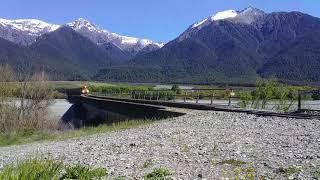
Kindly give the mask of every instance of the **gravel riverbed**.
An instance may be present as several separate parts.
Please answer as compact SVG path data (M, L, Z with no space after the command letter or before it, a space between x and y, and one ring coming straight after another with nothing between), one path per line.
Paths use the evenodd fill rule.
M320 120L302 120L273 117L261 117L239 113L188 110L186 115L157 122L153 124L134 129L95 135L62 141L37 143L0 148L0 167L27 158L43 156L48 156L62 159L66 164L79 163L96 166L104 167L109 171L109 178L123 176L127 179L140 179L146 174L159 167L164 167L170 170L174 179L222 179L237 176L245 177L253 175L258 179L306 179L313 179L320 175Z

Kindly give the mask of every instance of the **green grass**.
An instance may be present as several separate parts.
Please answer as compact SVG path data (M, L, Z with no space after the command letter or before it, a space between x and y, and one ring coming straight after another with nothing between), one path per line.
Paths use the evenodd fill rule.
M4 167L0 172L0 180L23 180L42 179L57 179L59 178L59 174L63 167L63 165L61 162L52 160L43 160L33 159L31 160L27 160L16 165L9 165Z
M66 166L60 161L49 159L31 159L19 163L15 165L8 165L3 168L0 172L0 180L55 180L62 179L60 180L69 179L78 179L82 180L101 179L107 175L107 171L102 168L91 168L86 166L80 165Z
M147 168L151 166L152 165L152 161L153 160L150 159L146 160L143 164L143 168Z
M150 124L154 122L156 122L152 120L130 120L112 124L113 125L102 125L95 127L82 128L82 129L71 131L58 131L50 132L46 131L26 130L16 133L8 135L1 135L0 133L0 147L3 146L15 145L20 144L25 144L29 143L42 141L61 140L86 136L95 134L100 133L105 133L123 130L127 129L134 128L144 125Z
M107 174L106 170L103 168L98 168L90 169L89 167L78 164L79 165L70 166L65 168L65 173L62 177L62 179L79 179L88 180L96 178L101 178L106 176Z
M153 169L155 170L150 173L144 176L144 179L147 180L165 180L169 178L167 177L171 175L171 173L168 169L161 167L162 168Z
M313 177L318 180L320 180L320 170L315 170L317 171L312 172Z
M285 168L281 167L277 169L276 172L277 173L282 174L288 177L289 176L293 174L298 173L302 170L300 169L295 167L291 167Z

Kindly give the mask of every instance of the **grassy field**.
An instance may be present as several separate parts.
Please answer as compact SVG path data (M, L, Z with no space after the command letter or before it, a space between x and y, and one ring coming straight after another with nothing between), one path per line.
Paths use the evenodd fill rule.
M2 169L0 169L0 180L48 180L50 179L55 180L64 180L77 179L81 180L102 179L108 179L121 180L126 178L122 176L116 177L111 178L108 173L107 169L99 167L94 167L80 164L70 165L66 165L60 160L56 160L49 157L44 158L40 158L30 159L6 166ZM172 179L168 177L172 175L169 169L163 167L159 167L161 168L156 168L151 172L144 175L143 180L159 180Z
M80 164L69 166L64 165L62 161L50 159L51 158L42 159L31 159L15 164L5 166L0 172L0 180L34 180L41 179L45 180L54 179L81 179L85 180L88 179L101 179L107 177L107 170L103 168L93 168L88 166L80 165Z
M35 142L47 141L58 140L65 140L65 139L81 137L95 134L100 133L105 133L124 130L138 127L156 122L157 121L149 120L132 120L128 121L125 121L117 123L110 125L102 125L95 127L82 128L82 129L70 131L41 131L29 130L25 130L22 132L17 133L8 135L2 134L0 134L0 147L3 146L8 146L12 145L25 144Z

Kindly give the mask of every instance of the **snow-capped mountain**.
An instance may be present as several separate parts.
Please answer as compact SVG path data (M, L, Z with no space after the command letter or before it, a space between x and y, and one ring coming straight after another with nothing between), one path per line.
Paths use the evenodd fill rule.
M220 12L218 12L215 14L196 23L192 25L180 36L180 40L181 40L187 37L192 33L196 32L210 24L214 22L218 22L222 20L227 20L236 23L251 24L258 21L260 19L266 15L266 13L261 10L251 7L249 7L241 11L233 10L228 10Z
M102 29L88 21L82 18L79 19L73 22L66 24L66 25L70 27L76 31L92 40L94 42L98 44L112 43L117 46L121 49L130 53L135 54L137 53L144 48L149 45L155 45L160 48L164 45L164 44L151 41L151 40L125 36L110 32L106 30Z
M134 55L144 48L150 45L154 45L161 48L164 44L151 41L151 40L125 36L119 35L100 28L97 26L82 18L81 18L73 22L63 25L70 27L82 35L88 38L99 45L104 44L111 43L118 47L124 51L128 52ZM49 33L58 29L61 27L60 25L47 23L43 21L34 19L22 19L14 20L0 19L0 38L2 38L18 44L26 46L30 45L36 41L36 39L46 33Z
M59 25L54 24L50 24L39 20L33 19L21 19L13 20L1 19L0 17L0 37L15 43L23 45L29 45L33 43L40 36L46 33L54 31L60 27Z

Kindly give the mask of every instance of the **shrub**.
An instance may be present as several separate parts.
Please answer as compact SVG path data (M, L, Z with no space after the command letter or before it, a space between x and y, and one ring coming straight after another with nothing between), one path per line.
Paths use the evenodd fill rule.
M177 94L181 94L181 90L179 86L177 85L173 85L171 89L173 91L177 93Z
M244 92L240 92L239 95L240 98L239 105L241 108L246 108L250 105L252 100L253 100L253 97L250 92L246 91L242 91Z
M298 91L303 89L307 89L307 87L296 87L278 83L278 82L270 80L261 80L256 83L256 88L252 91L251 92L247 91L243 91L239 93L240 99L239 105L244 108L248 107L251 102L251 107L257 109L265 109L267 104L271 101L275 103L272 109L285 112L289 111L294 104L294 103L298 98Z

